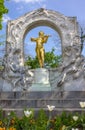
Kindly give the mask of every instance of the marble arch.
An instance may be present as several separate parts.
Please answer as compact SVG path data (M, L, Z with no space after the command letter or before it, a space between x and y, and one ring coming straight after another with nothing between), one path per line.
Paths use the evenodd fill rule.
M27 32L31 30L33 28L39 26L48 26L52 28L58 32L61 38L62 44L62 50L63 62L67 62L69 58L69 55L75 57L74 54L75 56L74 51L72 55L71 53L70 55L71 51L69 51L69 46L73 46L74 42L74 38L79 35L78 32L78 27L77 22L75 17L67 17L62 14L61 14L58 12L41 8L40 9L29 12L23 16L19 17L18 19L14 20L8 22L7 31L7 43L6 52L7 60L10 65L10 63L17 64L18 62L19 66L24 66L24 61L23 42L25 36ZM80 49L79 47L78 54L80 54ZM80 43L80 40L77 44L77 47ZM18 54L18 57L16 57L16 54ZM11 60L10 58L11 56Z
M58 32L60 36L61 40L62 53L63 61L59 67L52 69L54 68L47 69L47 70L50 76L49 77L50 85L52 90L61 91L59 90L70 91L80 91L84 90L85 92L85 57L81 55L82 50L82 46L80 37L78 29L78 25L76 17L67 17L60 13L52 10L49 10L41 8L40 9L29 12L23 16L22 16L17 19L8 21L7 28L6 50L6 54L4 60L4 69L2 77L3 85L3 87L1 87L1 90L6 91L18 91L29 90L30 86L31 87L34 80L34 75L33 71L35 72L35 70L33 70L29 69L29 68L24 66L24 39L27 33L28 32L35 27L40 26L48 26L52 28Z

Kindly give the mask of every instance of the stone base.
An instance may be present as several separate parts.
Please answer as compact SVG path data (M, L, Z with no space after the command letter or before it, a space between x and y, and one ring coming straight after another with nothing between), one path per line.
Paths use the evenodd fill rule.
M49 80L49 71L47 69L43 68L37 68L36 70L35 68L34 75L34 79L32 85L28 90L29 91L51 91L51 88Z
M50 84L44 84L46 85L42 84L32 84L32 86L27 90L30 91L51 91L51 89Z
M41 84L39 83L45 84L49 84L49 71L47 69L43 68L37 68L36 70L35 68L34 74L34 78L33 83L38 84L38 83Z

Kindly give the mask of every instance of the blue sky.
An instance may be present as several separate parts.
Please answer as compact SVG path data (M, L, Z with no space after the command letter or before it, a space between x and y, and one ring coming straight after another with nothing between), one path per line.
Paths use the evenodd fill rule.
M26 13L28 13L30 11L35 10L39 8L44 8L54 10L60 12L60 13L65 15L66 16L76 16L79 23L84 25L85 21L85 0L10 0L5 2L5 6L9 9L9 11L7 15L4 15L3 20L3 29L4 30L0 31L0 34L5 34L6 32L6 25L8 20L13 20L25 14ZM31 30L32 31L28 34L30 35L26 37L25 42L29 41L29 38L31 35L34 36L33 31L35 34L35 31ZM53 32L55 31L51 29L50 30L49 32L49 28L47 28L48 32L45 33L51 32L50 33L52 34L57 32ZM52 40L52 36L49 41L47 42L51 42ZM29 53L30 53L31 50L28 49ZM40 29L39 27L37 30L37 33L39 29ZM31 45L31 46L33 45L34 46L33 42ZM41 28L41 29L45 29L43 28ZM85 53L85 51L82 52ZM27 42L26 45L28 44ZM48 46L47 47L48 49ZM32 48L33 50L33 47Z
M67 16L75 16L79 19L77 20L83 20L85 16L84 14L85 10L85 0L10 0L10 1L5 3L6 6L9 10L8 16L10 19L14 19L30 11L43 7L45 8L54 10L59 12Z
M9 10L8 17L12 19L14 19L30 11L43 7L45 8L54 10L60 12L65 15L68 16L77 16L78 20L83 20L85 16L84 14L85 10L85 0L10 0L10 1L5 3L5 4L8 8Z

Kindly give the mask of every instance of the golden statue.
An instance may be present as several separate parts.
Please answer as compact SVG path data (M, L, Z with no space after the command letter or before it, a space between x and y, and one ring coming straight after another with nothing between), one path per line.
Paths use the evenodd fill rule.
M43 45L43 44L47 42L49 36L50 38L50 35L44 35L44 32L40 31L39 33L39 37L35 38L31 38L31 41L36 42L36 54L38 58L38 59L41 69L44 65L44 59L45 51Z

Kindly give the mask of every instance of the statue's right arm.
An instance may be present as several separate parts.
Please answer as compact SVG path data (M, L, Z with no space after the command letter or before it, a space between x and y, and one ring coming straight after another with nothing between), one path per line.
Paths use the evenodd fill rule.
M32 41L36 42L37 39L35 38L31 38L31 42Z

